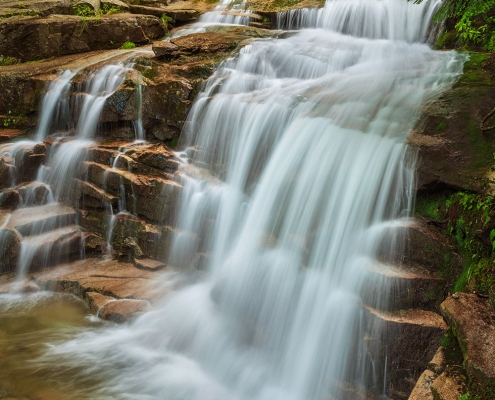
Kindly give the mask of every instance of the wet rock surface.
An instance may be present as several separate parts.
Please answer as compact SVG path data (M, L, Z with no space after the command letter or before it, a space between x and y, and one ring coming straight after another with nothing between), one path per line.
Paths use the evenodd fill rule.
M29 17L18 17L0 21L0 54L9 57L14 57L22 61L29 61L95 50L112 49L118 48L126 42L132 42L136 44L145 44L152 40L164 36L165 31L159 19L152 16L138 16L127 14L119 14L93 19L76 16L60 16L54 15L47 18Z
M482 119L495 106L495 86L490 77L490 72L482 70L482 64L487 55L472 53L469 60L465 66L465 73L452 89L448 90L438 99L425 107L418 127L410 137L410 143L419 149L418 181L417 186L419 191L436 192L448 189L485 192L488 184L491 188L491 166L493 162L493 153L495 149L495 140L492 134L482 132L479 127Z
M452 328L456 334L459 344L464 356L466 371L471 380L481 381L491 385L495 385L495 314L486 298L481 298L474 294L456 293L455 295L448 298L441 304L441 313Z

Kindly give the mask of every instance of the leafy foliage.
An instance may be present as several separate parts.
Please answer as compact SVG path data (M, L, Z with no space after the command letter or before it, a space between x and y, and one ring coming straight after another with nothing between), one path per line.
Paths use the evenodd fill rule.
M463 45L471 45L483 48L488 51L495 51L495 0L447 0L440 9L435 18L436 22L445 22L447 31L451 30L455 31L457 41Z

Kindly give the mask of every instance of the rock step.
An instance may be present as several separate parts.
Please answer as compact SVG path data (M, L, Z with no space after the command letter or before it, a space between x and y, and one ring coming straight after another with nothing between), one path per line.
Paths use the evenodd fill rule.
M118 299L133 299L146 300L153 303L175 288L173 284L164 289L163 280L157 278L157 273L153 271L137 269L132 263L118 261L114 259L88 258L57 266L41 272L34 273L33 278L40 287L47 290L71 293L82 298L86 298L86 293L95 292Z
M111 167L93 162L87 161L83 163L86 170L86 175L90 183L110 194L121 198L125 196L126 209L131 212L152 221L156 221L162 223L172 216L173 210L173 206L176 202L182 186L178 183L170 179L166 176L138 174L129 171ZM103 204L98 208L104 208Z
M425 309L434 309L444 300L443 289L446 281L436 274L416 266L395 266L374 261L367 264L368 276L366 280L362 297L364 303L372 306L377 309L384 311L389 311L409 308L413 307ZM389 288L388 292L384 292L383 288Z
M144 313L151 310L152 308L149 302L145 300L133 299L115 299L114 297L108 296L95 292L86 292L86 300L91 311L101 318L107 320L119 323L127 322Z
M387 392L395 399L407 399L424 368L433 357L438 347L439 340L443 337L448 328L442 317L435 312L415 309L411 309L388 312L378 310L366 305L365 314L368 319L369 330L366 336L366 341L369 355L374 363L378 381L386 380Z
M163 262L151 259L134 259L134 264L137 268L146 270L150 270L154 271L159 270L164 268L168 265L167 264Z
M110 204L115 204L119 199L118 197L108 193L104 190L89 182L84 181L76 178L75 180L76 184L75 187L77 199L81 197L81 195L85 195L90 197L94 200L97 200L98 205L103 203ZM83 200L83 204L85 203Z
M21 243L20 253L18 263L26 270L41 270L49 266L52 266L68 260L73 255L80 254L83 247L86 234L80 231L79 227L75 225L72 225L43 233L39 235L31 236L24 238Z
M75 223L76 219L76 213L73 208L56 203L39 206L16 209L13 213L9 214L0 215L0 225L7 229L14 229L23 236L39 235L39 234Z
M378 252L378 258L388 264L394 265L417 266L423 269L437 274L440 276L449 276L462 272L462 262L461 258L454 250L452 246L444 236L437 232L435 228L429 225L424 221L417 219L406 221L396 221L388 226L386 232L382 237ZM395 243L399 244L394 249L390 250L390 243Z

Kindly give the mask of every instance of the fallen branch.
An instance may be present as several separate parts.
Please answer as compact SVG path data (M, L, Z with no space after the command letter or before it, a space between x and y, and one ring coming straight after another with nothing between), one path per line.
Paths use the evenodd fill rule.
M486 127L484 126L487 121L495 114L495 107L490 113L485 116L480 124L480 128L481 130L486 132L487 131L495 130L495 126Z

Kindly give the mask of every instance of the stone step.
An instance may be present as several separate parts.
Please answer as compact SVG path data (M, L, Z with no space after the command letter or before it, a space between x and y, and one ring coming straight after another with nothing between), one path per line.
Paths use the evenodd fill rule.
M395 221L387 226L381 240L378 252L378 258L384 262L393 265L418 266L425 270L435 273L441 277L454 276L462 271L462 259L454 250L452 246L445 237L438 232L435 228L429 225L424 221L416 219L415 220ZM391 243L397 244L392 246Z
M127 210L153 221L163 222L172 217L173 207L183 186L174 181L158 175L150 175L136 174L129 171L111 167L93 162L83 162L87 172L88 181L97 187L112 195L122 197L124 191L126 206Z
M41 182L37 181L33 181L21 184L15 187L22 201L23 206L29 206L46 205L50 195L51 188L47 185Z
M135 299L146 300L152 303L158 301L176 288L177 283L172 282L164 287L162 278L158 279L157 272L138 269L131 263L118 261L114 259L94 258L86 258L42 271L33 273L34 281L44 290L61 291L83 297L89 292L96 292L118 299ZM92 297L96 308L103 306L106 301L110 299Z
M111 194L91 183L79 179L75 179L74 198L79 200L81 205L85 207L94 208L103 208L107 205L115 205L120 198Z
M73 208L56 203L52 203L46 205L33 207L21 208L16 210L10 214L6 214L0 215L0 225L5 229L14 229L23 236L39 235L39 234L75 223L76 219L76 213Z
M72 256L79 255L84 245L84 240L86 236L77 225L70 225L58 229L45 232L41 234L27 237L22 240L21 245L21 249L18 264L24 271L37 270L42 270L49 266L53 266L65 261L69 260Z
M416 266L395 266L376 261L368 263L367 267L368 273L362 296L363 302L383 311L388 311L401 309L405 309L413 307L434 310L444 300L443 289L446 281L434 273ZM385 291L383 288L389 288Z
M368 355L372 358L377 374L377 381L386 381L387 393L395 399L407 399L419 377L423 373L424 368L433 357L437 350L439 342L448 329L448 327L441 316L435 312L416 309L401 310L390 312L380 311L366 304L365 312L368 322L369 330L366 335L366 342L368 350Z

